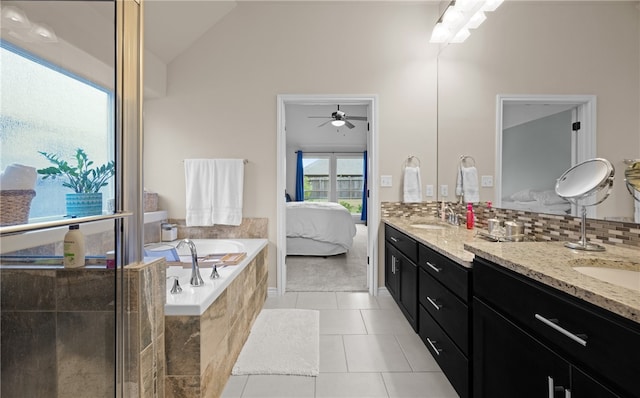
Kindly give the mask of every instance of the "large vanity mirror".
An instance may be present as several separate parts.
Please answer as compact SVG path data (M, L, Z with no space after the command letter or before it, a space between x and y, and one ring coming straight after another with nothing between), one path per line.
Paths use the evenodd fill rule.
M475 158L480 184L483 176L492 176L497 184L514 182L509 190L480 186L480 201L500 204L514 195L535 191L539 200L555 201L553 186L564 170L586 159L596 157L609 159L616 168L625 170L624 159L637 158L640 151L639 101L640 83L640 41L638 12L635 1L598 2L586 1L506 1L463 43L443 46L438 57L438 185L448 185L449 196L441 199L455 201L456 172L461 154ZM611 195L606 202L590 210L589 217L632 222L634 214L634 202L623 181L619 180L614 184ZM542 119L566 124L563 135L545 143L529 124ZM498 127L504 123L501 133L509 129L528 135L518 154L499 142ZM556 164L541 186L534 181L534 175ZM575 119L581 107L590 107L593 113L585 119ZM519 119L506 115L506 106L518 106ZM596 135L592 143L582 140L586 127ZM561 103L560 96L576 99L577 107ZM498 153L516 160L513 164L499 161ZM582 130L574 134L573 129L575 121L581 121ZM579 215L575 206L565 213L564 207L559 213ZM539 100L534 103L517 100L527 96ZM539 212L558 213L542 208ZM532 195L528 200L538 200ZM548 132L546 125L541 131Z

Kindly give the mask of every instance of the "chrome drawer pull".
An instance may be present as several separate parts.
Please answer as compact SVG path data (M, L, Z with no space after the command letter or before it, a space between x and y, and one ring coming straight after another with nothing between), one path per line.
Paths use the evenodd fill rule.
M568 337L574 341L586 347L587 343L586 339L586 335L581 335L579 336L570 332L556 324L557 320L550 320L538 314L535 314L535 318L539 320L548 326Z
M570 390L564 388L564 387L560 386L556 386L554 385L554 381L552 377L548 376L548 397L550 398L554 398L556 392L560 392L564 391L565 395L565 398L571 398L571 394Z
M439 268L432 264L428 261L425 263L436 272L441 272L442 270L442 268Z
M392 236L391 235L390 240L396 243L399 241L398 239Z
M442 349L438 349L435 345L436 341L433 341L428 338L426 338L427 341L434 351L435 351L436 355L440 355L440 354L442 351Z
M439 310L443 307L440 305L439 305L432 299L428 296L426 296L426 299L438 310Z

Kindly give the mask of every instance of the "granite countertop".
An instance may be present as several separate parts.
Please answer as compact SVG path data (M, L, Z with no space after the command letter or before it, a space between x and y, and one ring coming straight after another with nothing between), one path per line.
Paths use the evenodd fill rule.
M493 242L477 235L475 230L468 230L464 227L446 226L442 229L430 230L421 229L410 226L422 223L440 223L435 218L411 218L389 217L382 221L400 230L420 242L466 267L471 267L474 256L476 255L511 270L636 322L640 324L640 292L596 279L574 270L573 266L602 266L640 271L640 250L610 245L606 245L605 252L587 252L565 248L563 242Z

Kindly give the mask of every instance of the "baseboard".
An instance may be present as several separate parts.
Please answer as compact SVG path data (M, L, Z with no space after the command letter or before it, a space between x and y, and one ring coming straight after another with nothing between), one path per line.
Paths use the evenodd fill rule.
M378 296L391 296L389 292L386 287L379 287L377 293Z

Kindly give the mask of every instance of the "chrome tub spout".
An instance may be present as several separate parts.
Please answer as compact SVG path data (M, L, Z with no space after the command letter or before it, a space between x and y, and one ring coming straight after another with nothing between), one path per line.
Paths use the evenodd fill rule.
M192 270L190 280L190 284L193 286L200 286L204 285L204 281L200 274L198 262L197 257L197 253L195 244L189 239L182 239L177 246L178 249L183 247L183 246L187 245L190 250L192 259Z

